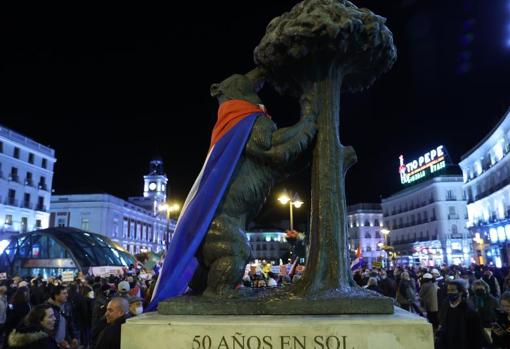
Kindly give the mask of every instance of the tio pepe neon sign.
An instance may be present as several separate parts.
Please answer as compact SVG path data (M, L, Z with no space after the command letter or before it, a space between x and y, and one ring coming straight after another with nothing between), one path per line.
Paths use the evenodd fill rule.
M443 150L444 146L440 145L416 159L405 164L403 155L399 156L400 163L399 170L401 182L403 184L410 184L428 175L446 167L445 155Z

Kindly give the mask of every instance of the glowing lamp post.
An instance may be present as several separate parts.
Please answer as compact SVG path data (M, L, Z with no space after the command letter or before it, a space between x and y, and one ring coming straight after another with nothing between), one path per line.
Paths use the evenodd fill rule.
M388 268L389 264L389 257L388 259L389 254L388 250L390 249L388 245L388 236L390 232L390 230L386 228L382 228L384 229L381 229L381 232L384 236L384 244L379 242L378 246L385 250L386 256L386 268ZM383 246L379 246L379 245L381 245Z
M303 205L303 201L300 199L298 194L296 193L292 195L292 199L291 200L291 195L288 194L290 193L285 192L277 198L279 202L284 205L289 204L290 214L290 229L292 232L293 228L293 207L299 208Z
M174 212L178 212L180 209L180 205L177 203L167 203L160 205L159 208L158 208L160 212L165 212L166 214L166 223L165 244L165 249L168 250L168 246L171 239L170 238L170 232L169 234L170 226L170 222L171 214Z

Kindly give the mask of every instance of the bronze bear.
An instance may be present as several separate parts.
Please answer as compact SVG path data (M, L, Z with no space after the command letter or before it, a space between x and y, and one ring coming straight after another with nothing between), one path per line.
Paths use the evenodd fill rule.
M199 265L189 285L192 294L199 294L216 297L231 297L235 295L234 288L240 281L251 254L251 249L245 233L247 224L255 217L262 207L273 186L285 177L288 169L303 151L309 147L313 140L317 131L316 124L316 115L312 112L313 108L304 108L300 121L290 127L278 129L275 123L269 117L259 116L256 120L246 145L233 174L228 187L220 203L207 233L196 255ZM238 99L262 106L262 102L257 94L264 81L264 77L257 68L245 75L234 74L220 83L211 85L211 95L217 98L220 105L229 100Z

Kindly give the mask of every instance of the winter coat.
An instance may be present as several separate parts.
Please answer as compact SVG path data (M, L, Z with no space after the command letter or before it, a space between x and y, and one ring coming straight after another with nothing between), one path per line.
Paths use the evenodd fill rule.
M423 306L427 312L438 312L438 299L437 292L438 288L435 282L429 282L431 281L422 283L421 288L419 294L420 299Z
M21 326L10 333L7 340L7 349L59 349L55 341L52 336L39 327L25 327Z
M30 311L30 307L28 303L22 303L18 305L13 305L12 309L8 308L7 312L7 316L5 324L5 334L8 334L19 325L22 320Z
M443 302L439 315L440 325L437 335L436 348L439 349L481 349L484 335L479 316L471 306L464 300L457 307L451 308L448 301Z
M497 309L499 308L499 302L496 298L489 294L485 294L485 296L479 296L475 295L474 297L470 298L470 302L473 307L479 315L482 323L482 326L486 328L490 328L492 323L496 320Z
M405 305L412 304L416 301L416 295L415 290L411 281L402 279L401 278L397 292L397 299L396 297L397 302L401 305Z
M492 275L489 277L488 277L484 275L482 279L489 285L490 289L490 294L498 299L500 298L501 294L500 286L498 281L494 275Z
M121 328L122 324L126 322L126 317L122 316L114 321L113 323L106 326L101 333L98 338L93 348L94 349L120 349L121 332Z
M385 278L380 280L379 285L380 288L383 295L389 297L395 298L396 296L396 282L392 278L388 277Z

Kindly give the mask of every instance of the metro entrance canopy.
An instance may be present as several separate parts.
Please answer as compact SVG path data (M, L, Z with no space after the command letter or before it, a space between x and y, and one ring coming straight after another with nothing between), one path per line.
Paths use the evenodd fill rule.
M61 275L62 271L80 271L87 273L95 267L113 266L118 267L127 267L135 262L134 257L116 243L102 235L68 227L56 227L18 235L13 238L0 257L0 271L5 272L12 276L17 275L23 276L30 275L43 275L44 277Z

